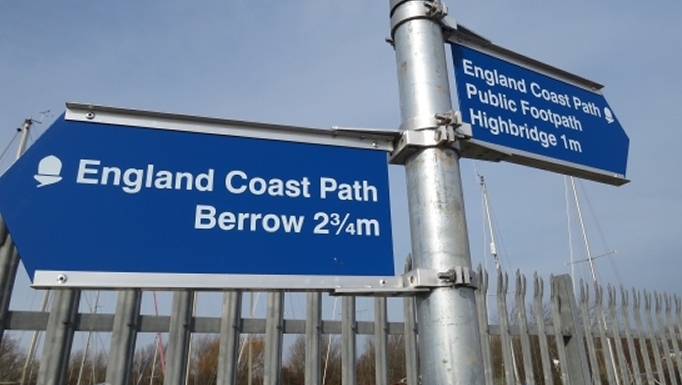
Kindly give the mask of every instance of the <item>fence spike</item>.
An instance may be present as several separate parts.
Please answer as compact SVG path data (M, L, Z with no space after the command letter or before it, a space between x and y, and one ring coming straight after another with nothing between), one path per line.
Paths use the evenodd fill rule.
M479 263L478 269L478 273L477 275L479 279L479 290L483 293L487 293L489 281L488 283L488 275L487 270L485 270Z
M544 292L543 281L541 277L539 276L537 272L534 272L534 297L538 297L541 299L543 296Z
M496 291L498 296L503 296L506 294L505 279L505 275L501 270L497 270L497 289Z
M622 285L620 285L621 297L622 306L624 307L628 307L629 305L629 297L628 293Z
M613 307L614 308L616 307L615 288L610 284L608 284L607 287L608 297L608 301L609 307Z
M587 305L589 301L589 288L584 282L581 278L579 282L580 290L580 301L581 303L585 303Z
M662 309L661 298L658 292L656 291L654 291L654 297L655 307L655 311L657 316L661 314Z

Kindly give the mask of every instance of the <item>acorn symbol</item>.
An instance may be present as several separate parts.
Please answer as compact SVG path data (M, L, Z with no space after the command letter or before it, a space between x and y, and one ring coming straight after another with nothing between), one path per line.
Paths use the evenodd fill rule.
M614 122L615 120L612 112L608 107L604 107L604 113L606 121L610 124Z
M39 163L38 168L38 173L34 177L39 183L37 187L41 187L53 184L58 182L62 180L61 174L62 164L61 160L53 155L44 157Z

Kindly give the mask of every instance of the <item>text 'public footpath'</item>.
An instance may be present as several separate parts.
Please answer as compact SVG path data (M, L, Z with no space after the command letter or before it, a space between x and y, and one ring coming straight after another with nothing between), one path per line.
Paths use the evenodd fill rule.
M602 118L602 112L596 104L584 101L578 96L554 91L537 82L508 76L495 69L485 68L468 59L462 59L462 70L465 75L481 80L488 88L482 88L480 80L477 84L465 82L465 99L511 113L515 118L505 118L500 115L494 115L480 109L470 108L465 113L470 124L489 130L492 135L507 135L534 142L545 148L555 147L578 153L583 152L583 145L577 137L584 128L579 118L581 114ZM605 107L603 116L610 123L613 119L610 111ZM541 104L552 103L556 108L537 107L538 100ZM517 98L511 97L505 90L509 90L516 94L527 95ZM551 126L556 130L564 130L559 132L551 132Z

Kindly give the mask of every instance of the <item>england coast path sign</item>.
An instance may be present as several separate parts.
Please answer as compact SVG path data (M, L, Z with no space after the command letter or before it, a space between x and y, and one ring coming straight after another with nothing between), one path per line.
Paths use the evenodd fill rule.
M462 120L471 125L471 139L463 143L463 156L491 160L504 160L621 186L629 181L625 178L629 140L615 114L600 91L601 85L497 46L475 34L459 31L450 39L457 91Z
M34 285L118 287L218 287L239 276L260 277L264 281L280 275L279 286L286 287L286 276L304 286L306 280L351 276L394 276L386 151L390 149L385 141L335 135L328 131L83 105L67 104L67 110L24 155L0 178L0 210Z

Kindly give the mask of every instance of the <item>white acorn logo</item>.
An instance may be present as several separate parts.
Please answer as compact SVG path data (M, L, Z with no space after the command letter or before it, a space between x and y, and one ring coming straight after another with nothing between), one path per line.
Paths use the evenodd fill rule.
M62 180L61 174L62 164L60 159L53 155L50 155L45 157L39 162L38 167L38 173L34 177L40 184L36 187L41 187L53 184L58 182Z

